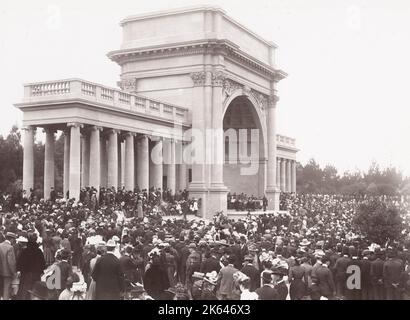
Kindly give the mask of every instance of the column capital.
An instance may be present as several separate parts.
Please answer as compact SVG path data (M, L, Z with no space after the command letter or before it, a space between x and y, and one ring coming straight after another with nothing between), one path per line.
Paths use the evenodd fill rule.
M164 139L164 137L160 136L151 135L147 135L148 138L152 141L156 142L163 141Z
M67 127L69 127L80 128L80 129L84 127L85 126L81 123L77 122L69 122L68 124L67 122Z
M133 136L133 137L137 136L137 133L128 131L129 132L125 132L124 135L125 137L129 136Z
M38 129L34 126L29 125L21 127L21 130L28 131L32 131L34 132Z
M277 94L273 94L268 97L268 107L271 108L276 108L276 105L279 100L279 96L275 95Z
M162 140L165 142L170 142L173 143L171 142L175 143L176 139L174 138L170 138L162 137Z
M137 132L136 137L136 139L134 139L138 141L144 139L148 139L149 137L148 135L144 134L138 134Z
M109 134L121 134L121 130L115 129L111 129L113 128L107 130L108 135Z
M190 74L192 81L193 79L194 86L204 86L206 82L206 73L205 71L202 71L198 72L193 72Z
M212 86L217 87L222 87L226 78L226 74L223 71L220 70L212 72Z
M94 125L90 127L90 131L97 131L97 130L101 132L103 131L103 127Z

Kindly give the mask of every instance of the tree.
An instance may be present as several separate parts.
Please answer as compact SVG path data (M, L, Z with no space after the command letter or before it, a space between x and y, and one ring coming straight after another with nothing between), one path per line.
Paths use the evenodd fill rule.
M389 205L379 200L373 200L369 202L361 204L358 208L353 223L356 228L369 240L378 244L383 245L391 241L398 240L401 236L401 232L404 226L402 221L401 214L397 208Z
M5 140L0 134L0 161L1 165L0 174L0 190L4 190L10 192L9 188L10 188L12 183L22 176L23 152L22 147L20 143L21 137L19 130L17 126L13 126Z

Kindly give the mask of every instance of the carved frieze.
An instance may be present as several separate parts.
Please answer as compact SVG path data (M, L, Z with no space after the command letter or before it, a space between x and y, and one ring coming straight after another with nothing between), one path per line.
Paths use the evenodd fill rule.
M251 90L251 93L254 98L258 103L261 110L263 111L267 108L268 104L268 97L265 95L257 91L253 90Z

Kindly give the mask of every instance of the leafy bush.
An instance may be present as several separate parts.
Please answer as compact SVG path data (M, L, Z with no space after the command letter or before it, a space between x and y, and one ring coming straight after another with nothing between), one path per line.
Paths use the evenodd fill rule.
M401 232L403 229L403 223L398 209L392 206L389 206L385 203L378 200L373 200L371 201L360 205L357 210L356 216L353 221L356 228L358 228L367 239L380 245L384 245L388 242L398 240L401 236Z

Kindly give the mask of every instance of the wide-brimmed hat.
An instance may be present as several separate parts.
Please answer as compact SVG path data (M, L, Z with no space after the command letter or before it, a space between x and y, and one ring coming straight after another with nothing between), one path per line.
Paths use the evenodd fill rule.
M7 232L6 235L6 237L17 238L17 235L15 233L11 232Z
M48 298L48 289L46 283L41 281L37 281L34 285L32 290L28 290L29 293L38 298L42 300L47 300Z
M229 245L225 239L222 239L216 242L220 245L229 246Z
M117 247L116 246L116 242L112 239L111 239L107 241L106 246L106 247L111 248Z
M276 267L272 269L272 274L277 275L281 275L283 276L288 274L288 270L286 268L279 266L280 267Z
M22 236L19 236L16 240L16 242L23 243L27 243L28 241L28 239Z
M310 240L309 242L305 237L300 243L301 246L307 246L311 244Z

